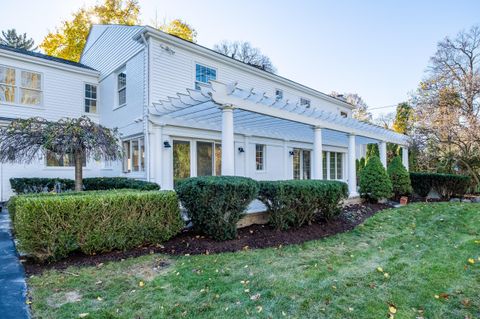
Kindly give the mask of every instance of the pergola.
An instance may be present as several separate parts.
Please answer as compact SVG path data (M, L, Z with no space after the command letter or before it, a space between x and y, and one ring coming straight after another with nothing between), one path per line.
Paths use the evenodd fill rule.
M234 158L235 154L234 133L253 135L285 139L302 142L313 143L313 154L312 179L323 179L322 160L322 145L327 144L348 147L348 184L351 197L358 196L355 176L356 144L378 143L382 163L386 168L387 162L387 142L401 145L403 149L402 154L403 163L408 170L408 141L406 136L381 127L329 112L285 100L268 97L265 93L259 92L254 89L246 90L240 88L236 84L228 84L213 80L209 84L201 85L199 90L187 89L188 94L179 93L176 97L172 97L154 104L149 110L152 119L167 123L209 129L216 128L221 130L222 151L221 156L222 164L221 171L222 175L234 175Z

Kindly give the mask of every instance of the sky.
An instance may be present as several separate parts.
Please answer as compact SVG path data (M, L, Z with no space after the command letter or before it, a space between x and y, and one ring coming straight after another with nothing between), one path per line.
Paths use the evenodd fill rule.
M155 25L155 18L159 23L180 17L192 25L198 33L197 43L209 47L223 40L232 40L248 41L271 58L280 75L326 93L333 91L344 93L357 93L364 99L376 116L394 111L394 105L406 100L423 78L431 56L435 53L437 42L448 36L453 37L460 31L480 23L480 0L392 1L368 0L306 1L260 0L226 1L140 0L142 24ZM102 0L0 0L1 8L0 30L15 28L20 32L25 32L39 44L48 31L53 31L79 7L92 5Z

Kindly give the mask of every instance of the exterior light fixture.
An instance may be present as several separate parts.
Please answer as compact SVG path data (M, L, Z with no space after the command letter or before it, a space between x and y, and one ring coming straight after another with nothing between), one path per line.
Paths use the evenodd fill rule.
M244 153L245 151L243 147L238 147L239 154L240 153Z
M292 156L296 153L293 151L289 151L289 155Z
M170 145L169 141L164 141L164 147L167 148L171 148L171 143Z

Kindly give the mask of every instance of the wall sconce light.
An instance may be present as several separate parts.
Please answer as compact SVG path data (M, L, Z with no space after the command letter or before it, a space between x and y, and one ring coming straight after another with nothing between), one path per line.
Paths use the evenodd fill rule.
M169 141L164 141L164 147L167 148L171 148L171 143L170 145Z
M240 153L244 153L245 151L243 147L238 147L239 154Z
M289 151L289 155L292 156L296 153L293 151Z

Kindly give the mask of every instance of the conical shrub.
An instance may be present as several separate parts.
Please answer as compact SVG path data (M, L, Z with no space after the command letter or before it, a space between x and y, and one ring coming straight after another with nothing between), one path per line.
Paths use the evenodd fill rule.
M361 170L360 175L360 195L361 197L373 202L377 202L378 200L391 197L393 192L392 188L392 184L389 177L378 156L373 156L368 159L366 166Z
M408 172L404 166L403 166L401 158L397 155L388 166L387 171L391 181L393 189L394 198L398 200L402 196L408 195L412 193L412 189L410 177Z

